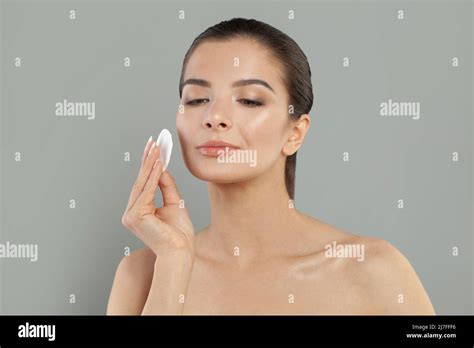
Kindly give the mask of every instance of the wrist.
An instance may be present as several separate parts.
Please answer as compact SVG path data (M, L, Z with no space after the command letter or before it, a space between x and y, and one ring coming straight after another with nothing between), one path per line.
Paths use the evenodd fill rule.
M163 247L155 250L155 254L157 255L156 262L162 263L166 260L170 260L172 262L184 263L193 264L194 260L194 251L190 248L177 248L173 247L171 248L163 248Z
M171 243L162 244L162 243L154 245L150 245L150 249L158 256L161 255L181 257L185 255L189 255L194 256L194 244L192 240L187 240L181 239L183 240L174 241Z

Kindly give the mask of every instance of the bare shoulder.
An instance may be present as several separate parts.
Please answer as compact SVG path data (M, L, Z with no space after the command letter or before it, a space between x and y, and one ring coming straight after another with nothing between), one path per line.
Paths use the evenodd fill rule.
M124 256L120 262L119 267L121 267L126 271L134 271L140 269L146 268L147 270L151 265L151 270L152 270L154 262L156 258L156 254L150 249L146 247L144 247L131 252L128 256Z
M346 270L359 294L370 300L371 311L378 314L405 314L422 315L435 314L431 301L414 269L409 261L399 250L386 240L370 237L354 236L344 242L350 246L355 245L362 253L362 257L355 262L346 262Z
M147 298L153 276L154 266L156 255L148 248L142 248L131 252L128 256L124 256L117 267L107 307L107 315L140 315Z
M387 241L378 238L356 235L342 229L337 228L319 220L309 217L310 224L312 231L317 229L322 243L319 247L318 255L325 261L326 268L333 278L337 275L338 282L351 292L357 300L361 308L365 308L367 312L375 314L411 314L422 315L435 314L431 301L414 269L406 257L397 248Z

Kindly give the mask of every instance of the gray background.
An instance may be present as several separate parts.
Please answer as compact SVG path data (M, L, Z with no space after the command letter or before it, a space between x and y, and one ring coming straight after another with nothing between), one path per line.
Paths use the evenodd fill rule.
M186 201L197 230L209 224L209 210L206 184L192 176L184 165L175 128L175 116L179 104L178 83L183 56L194 38L209 26L234 17L254 18L271 24L293 37L307 54L312 69L315 98L311 128L298 157L295 205L302 211L349 232L388 240L410 260L429 294L438 314L473 314L472 167L472 2L466 1L385 1L237 2L100 1L2 1L1 10L1 229L0 242L39 244L39 260L35 263L25 259L0 259L0 314L104 314L115 270L127 246L133 250L144 246L120 222L147 138L168 127L176 140L170 168ZM421 118L382 118L379 113L379 104L388 100L421 102ZM96 102L96 119L54 116L54 104L63 100ZM131 57L132 67L124 68L122 58ZM350 68L342 67L342 58L350 56ZM14 57L22 57L22 68L14 67ZM178 20L179 9L186 10L186 20ZM405 10L405 20L397 20L398 9ZM452 68L451 59L458 56L460 67ZM76 20L69 20L69 9L76 9ZM453 151L459 152L460 162L451 161ZM22 162L14 162L14 152L21 152ZM397 209L397 199L404 199L405 209ZM350 162L341 161L345 150L350 153ZM460 256L452 256L452 246L459 247ZM296 19L288 20L289 9L295 10ZM76 209L69 209L69 199L76 199ZM126 151L131 153L131 162L123 161ZM76 303L69 303L69 294L76 294Z

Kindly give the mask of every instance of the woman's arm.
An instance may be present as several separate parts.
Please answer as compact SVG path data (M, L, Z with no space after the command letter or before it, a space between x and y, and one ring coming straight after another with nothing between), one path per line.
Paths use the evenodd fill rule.
M124 257L119 264L116 271L107 307L107 315L139 315L141 314L149 292L153 276L153 267L156 256L149 248L144 248L135 251Z
M158 258L155 253L148 248L144 248L132 252L130 255L124 257L117 268L107 307L107 315L176 314L182 314L188 285L192 271L193 260L189 253L177 252L169 255L161 254Z
M163 164L160 159L160 152L150 136L143 154L139 174L132 188L128 204L122 217L122 224L140 238L148 248L144 257L143 252L130 254L124 258L117 269L108 304L107 314L182 314L185 296L194 261L194 228L176 186L175 180L168 171L163 171ZM155 192L158 185L162 193L163 207L155 207Z
M178 252L175 251L169 254L161 253L156 259L154 266L154 272L148 296L141 315L165 314L172 315L181 315L183 311L187 290L192 272L194 262L193 255L187 251L183 250Z

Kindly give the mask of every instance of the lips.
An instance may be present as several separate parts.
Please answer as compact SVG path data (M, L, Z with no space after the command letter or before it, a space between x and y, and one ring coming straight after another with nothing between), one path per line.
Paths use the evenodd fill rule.
M238 149L238 146L222 141L209 141L204 143L197 147L201 154L211 157L218 157L221 153L221 151L226 152L227 147L229 152L234 151Z

